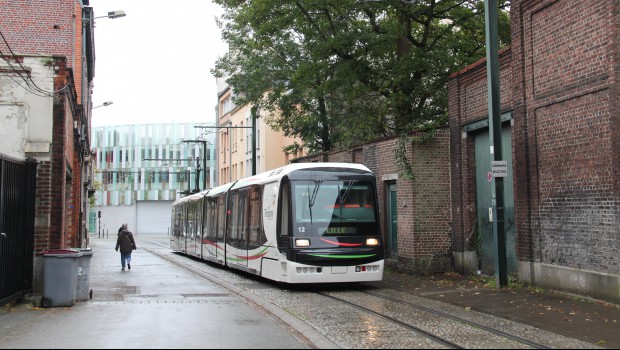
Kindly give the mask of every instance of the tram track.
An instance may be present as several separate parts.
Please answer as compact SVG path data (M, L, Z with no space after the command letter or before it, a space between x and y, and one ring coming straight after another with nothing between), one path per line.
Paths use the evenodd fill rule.
M310 328L314 329L314 338L324 343L331 342L351 345L349 335L353 333L357 335L361 330L355 330L358 323L338 324L338 331L334 332L333 326L326 328L333 330L328 333L320 328L333 318L322 311L332 308L342 315L337 319L358 322L373 319L374 330L384 331L387 338L375 335L371 336L368 344L385 344L392 343L398 345L406 343L412 348L418 346L444 348L534 348L545 349L553 347L553 340L547 342L545 336L530 327L501 319L486 320L481 314L457 310L453 313L448 304L445 309L439 305L430 306L434 301L418 297L396 294L390 290L375 290L352 288L340 286L315 286L311 288L281 288L267 283L266 288L273 288L273 293L264 293L265 288L256 288L255 284L261 284L262 280L252 280L252 288L246 287L242 280L251 277L241 273L232 273L233 279L226 278L231 271L220 269L211 269L201 263L166 254L159 252L165 246L152 241L143 247L165 259L206 278L240 295L259 306L289 325L296 324L295 328L301 333ZM322 304L320 298L333 301L334 305ZM326 306L318 309L308 306L308 304ZM314 294L318 299L310 302ZM347 309L354 313L347 314Z
M430 308L413 303L401 300L378 293L366 291L364 293L387 300L409 306L435 315L453 320L463 324L481 329L493 334L517 341L517 342L528 345L534 348L543 349L549 349L550 347L531 340L491 327L475 322L435 309Z
M451 348L461 349L465 348L449 340L445 339L430 332L422 328L381 313L371 309L343 299L329 294L324 292L316 292L318 294L336 301L353 307L369 313L396 324L407 329L414 331L414 332L423 336L432 341Z
M340 296L332 292L316 292L323 296L371 314L410 330L427 338L439 344L452 348L471 348L473 344L468 344L466 338L461 333L457 334L441 335L437 328L435 329L426 322L420 322L417 326L413 321L403 319L402 315L411 315L412 313L404 312L404 307L418 312L415 313L422 319L430 319L434 317L436 322L449 323L456 323L458 328L465 333L469 333L473 339L484 339L497 342L493 348L503 347L507 345L505 341L511 341L510 348L523 347L541 349L549 349L549 346L476 322L442 311L399 299L379 293L367 291L351 291L349 292L339 292ZM382 310L376 310L385 303L374 303L367 300L360 301L354 294L360 294L373 297L392 304ZM397 309L399 313L391 312L387 309ZM439 321L435 317L439 317L445 321ZM350 299L357 299L357 302Z

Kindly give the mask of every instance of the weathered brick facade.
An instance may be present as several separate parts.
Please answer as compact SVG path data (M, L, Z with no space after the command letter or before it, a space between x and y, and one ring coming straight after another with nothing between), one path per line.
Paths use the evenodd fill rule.
M355 163L365 164L376 175L381 226L384 239L387 231L386 225L388 221L386 203L388 184L394 182L397 188L398 252L395 261L388 260L388 264L404 271L418 273L446 272L451 270L451 248L452 235L450 225L450 179L449 130L439 128L432 139L422 142L413 142L407 146L407 156L411 164L415 180L405 180L399 174L396 163L396 151L398 138L389 138L354 147L350 150L333 152L328 154L298 158L293 162L306 162L319 161ZM411 133L412 139L421 135L417 133Z
M53 120L50 132L52 142L49 146L49 152L25 153L39 160L34 249L38 252L46 249L82 246L79 229L82 191L81 185L82 169L78 143L74 135L83 121L81 114L82 64L82 11L79 0L58 0L53 2L38 0L28 1L2 1L0 11L0 28L10 47L3 46L2 52L7 53L11 51L17 55L41 55L41 61L53 57L50 65L54 67L53 90L62 92L54 94L53 109L49 113ZM39 139L26 139L26 143L40 143L46 141Z
M528 245L522 244L520 258L551 264L620 275L620 195L618 163L618 148L620 141L618 126L619 110L611 108L613 101L618 99L617 91L618 47L620 40L617 22L618 2L599 0L589 2L565 1L521 1L513 15L515 26L513 30L514 42L524 42L522 46L513 46L514 55L522 56L524 60L515 60L513 72L523 72L524 78L521 84L516 85L515 118L525 120L518 126L524 129L523 137L515 141L528 148L523 155L524 175L531 179L528 183L517 181L517 188L530 191L529 210L520 211L519 223L524 233L529 232Z
M453 250L460 252L467 250L467 239L470 234L476 218L476 204L474 142L472 134L463 132L463 126L485 119L487 111L487 86L486 65L484 61L468 67L454 75L450 82L449 89L450 141L451 174L452 188L452 227L454 234ZM508 110L512 104L510 67L512 56L510 50L505 50L500 55L500 71L501 105L503 111Z
M502 55L502 110L512 112L512 149L516 238L516 252L519 264L519 278L535 284L570 290L614 300L620 300L620 292L617 287L620 280L620 151L620 120L618 74L620 58L619 5L615 0L516 0L511 3L512 47ZM475 215L475 191L471 171L474 161L470 136L462 129L468 122L486 118L486 74L484 61L452 76L450 84L450 115L452 155L452 186L455 238L454 250L462 250L467 232Z
M47 92L35 91L31 84L19 84L8 77L0 78L0 85L10 88L5 96L0 95L0 99L23 115L18 124L14 123L10 125L21 138L19 146L13 152L19 157L35 159L38 163L34 230L34 249L36 253L49 249L76 247L85 247L87 243L86 230L83 218L87 210L88 163L85 157L90 154L89 140L92 75L90 70L94 65L92 8L81 7L89 1L69 0L29 0L25 1L0 1L0 28L6 41L0 42L3 54L10 60L27 65L26 72L16 79L29 75L37 81L37 87ZM42 278L41 261L35 257L35 291L40 291ZM0 141L0 151L11 148ZM88 49L82 48L85 42Z

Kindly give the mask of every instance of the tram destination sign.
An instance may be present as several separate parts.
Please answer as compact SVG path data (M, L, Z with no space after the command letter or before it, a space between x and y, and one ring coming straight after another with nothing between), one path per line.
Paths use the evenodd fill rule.
M491 172L493 177L506 177L508 168L507 167L507 161L492 161L491 168Z

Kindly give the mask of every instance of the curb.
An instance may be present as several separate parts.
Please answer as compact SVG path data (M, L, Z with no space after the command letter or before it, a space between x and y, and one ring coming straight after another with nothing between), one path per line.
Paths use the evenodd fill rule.
M336 344L312 327L303 321L280 308L276 305L265 299L257 296L246 290L221 280L215 278L189 265L184 264L172 258L148 248L143 249L163 259L183 268L220 286L236 294L251 304L255 305L293 329L300 335L314 345L317 349L340 349L341 347Z

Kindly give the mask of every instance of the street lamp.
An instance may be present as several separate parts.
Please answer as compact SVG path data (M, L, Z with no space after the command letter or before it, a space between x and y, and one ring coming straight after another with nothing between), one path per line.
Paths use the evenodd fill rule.
M107 101L105 102L101 105L93 107L91 108L93 109L98 108L104 106L108 106L114 103L112 102L114 101Z
M118 11L112 11L108 12L108 15L104 16L93 17L92 19L102 18L106 17L112 19L126 16L126 15L125 11L121 10L116 10Z

